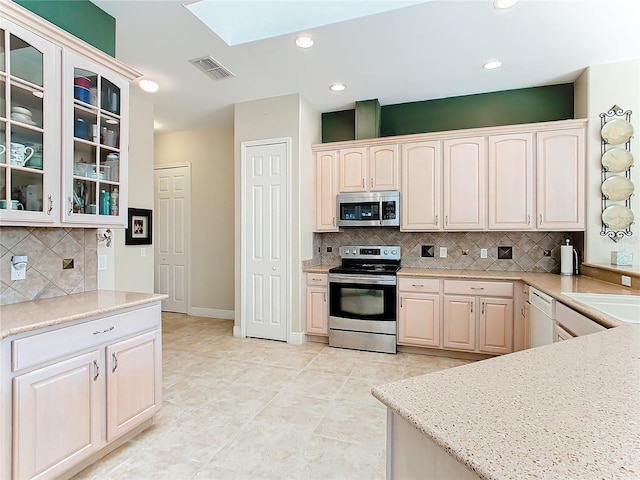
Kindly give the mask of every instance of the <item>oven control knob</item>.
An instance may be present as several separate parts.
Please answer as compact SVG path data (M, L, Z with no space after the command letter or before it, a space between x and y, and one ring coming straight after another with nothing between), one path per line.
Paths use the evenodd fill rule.
M389 250L384 250L384 254L387 255L389 254Z
M394 249L390 251L392 252L391 253L394 255L396 255L397 251L398 250Z

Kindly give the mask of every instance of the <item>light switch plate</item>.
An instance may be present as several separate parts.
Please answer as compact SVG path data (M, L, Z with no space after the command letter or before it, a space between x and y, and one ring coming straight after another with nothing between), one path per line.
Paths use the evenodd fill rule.
M631 287L631 278L630 276L622 275L621 278L621 282L623 286L626 286Z
M107 255L98 255L98 271L107 270Z
M140 256L142 257L146 257L147 254L146 249L147 248L142 247L140 250Z
M481 248L480 251L480 257L481 259L485 259L488 258L488 250L485 248Z
M439 256L441 258L446 258L447 256L447 247L440 247Z

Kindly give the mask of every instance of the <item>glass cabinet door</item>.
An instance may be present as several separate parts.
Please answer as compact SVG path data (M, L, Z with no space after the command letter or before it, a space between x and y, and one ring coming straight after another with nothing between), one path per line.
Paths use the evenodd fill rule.
M128 102L128 82L114 78L114 74L106 71L100 67L70 53L65 53L64 91L70 94L65 99L65 124L73 134L65 136L65 142L69 142L64 154L65 196L67 203L64 220L69 222L102 225L125 224L127 212L123 212L122 175L126 141L126 130L121 113L124 101Z
M55 186L59 173L59 122L51 121L59 111L59 96L55 92L58 87L60 72L55 56L60 54L58 48L16 25L3 21L0 30L0 213L3 222L53 222L57 220L55 204L58 200Z

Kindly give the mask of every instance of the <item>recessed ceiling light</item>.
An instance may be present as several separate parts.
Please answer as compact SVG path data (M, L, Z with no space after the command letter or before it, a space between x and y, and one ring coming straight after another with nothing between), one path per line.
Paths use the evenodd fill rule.
M147 79L143 79L138 82L140 88L145 91L149 93L154 93L158 91L159 89L159 85L155 82L151 80Z
M295 38L295 44L299 47L304 49L309 48L313 46L314 42L312 38L310 36L306 35L301 35Z
M494 7L498 9L505 9L510 8L515 5L518 1L519 0L494 0Z
M498 60L493 60L485 62L482 67L485 69L489 70L496 69L502 66L502 61Z
M330 90L338 92L340 91L344 91L346 89L346 85L345 85L341 83L336 83L329 86Z

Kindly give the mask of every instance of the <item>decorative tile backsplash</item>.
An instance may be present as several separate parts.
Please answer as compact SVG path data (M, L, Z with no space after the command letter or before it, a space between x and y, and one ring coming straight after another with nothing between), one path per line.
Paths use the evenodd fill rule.
M340 263L339 247L345 245L400 245L402 250L402 266L407 267L442 269L461 269L495 271L524 271L558 273L560 269L560 246L568 237L577 250L582 250L584 234L581 232L402 232L393 228L349 228L337 233L314 234L314 264L332 265ZM447 248L447 258L441 258L439 254L441 246ZM433 257L422 257L423 246L434 247L425 249L425 253L434 253ZM480 258L481 249L487 249L487 258ZM327 251L328 246L332 252Z
M61 228L0 227L0 306L43 298L55 297L97 289L97 229ZM26 280L12 281L10 270L12 255L28 255ZM69 260L73 261L73 268L63 268L64 264L69 267Z

